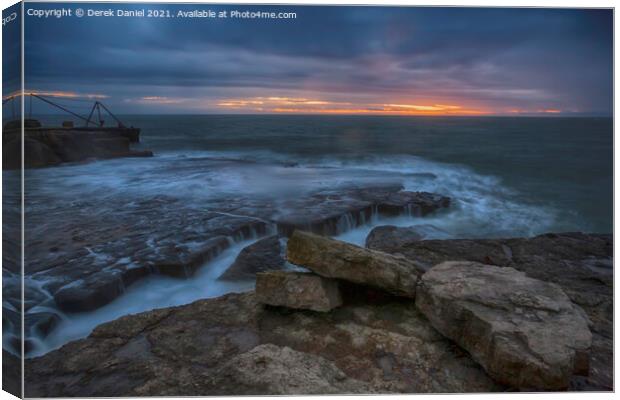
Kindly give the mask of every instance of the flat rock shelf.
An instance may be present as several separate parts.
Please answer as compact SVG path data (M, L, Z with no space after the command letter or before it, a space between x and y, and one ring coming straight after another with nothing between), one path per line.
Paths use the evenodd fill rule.
M420 217L449 208L450 198L432 193L403 191L400 185L391 184L360 188L356 187L335 188L317 191L307 196L278 201L268 198L230 198L214 199L204 206L189 204L173 197L161 196L127 202L111 197L102 208L99 203L76 199L68 204L49 204L44 197L31 197L28 215L25 222L28 235L28 254L25 267L26 303L26 354L36 346L27 335L47 336L58 324L57 310L63 313L81 313L96 310L119 298L132 285L150 276L164 276L182 279L191 278L204 266L235 244L252 239L273 236L267 246L279 237L284 240L297 228L325 235L339 234L365 224L378 216L408 215ZM4 316L7 327L19 325L20 293L7 290L5 296ZM4 265L4 279L19 278L19 254L6 254ZM9 219L18 216L19 198L8 198L5 217ZM253 280L260 267L243 266L242 256L236 266L250 270L249 274L240 273L237 278ZM277 264L282 263L276 251L266 249L265 256ZM17 248L8 242L13 235L7 231L4 244L6 249ZM234 277L236 267L222 278Z

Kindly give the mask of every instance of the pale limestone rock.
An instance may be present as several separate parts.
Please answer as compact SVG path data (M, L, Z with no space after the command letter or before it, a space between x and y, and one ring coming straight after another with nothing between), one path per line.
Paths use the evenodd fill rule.
M571 301L558 285L527 277L524 273L508 267L500 267L471 262L443 262L430 269L421 279L416 299L416 306L439 332L453 340L471 354L472 358L482 365L490 376L500 383L527 390L555 390L568 388L572 373L587 373L589 356L592 339L585 313Z

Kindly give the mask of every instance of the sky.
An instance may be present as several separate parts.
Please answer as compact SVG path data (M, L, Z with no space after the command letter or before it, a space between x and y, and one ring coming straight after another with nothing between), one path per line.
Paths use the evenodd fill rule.
M65 105L87 106L86 100L98 99L119 114L142 113L231 113L411 115L612 115L612 56L613 18L611 10L361 7L166 5L87 4L82 5L86 9L168 9L176 18L86 17L41 18L27 15L25 22L25 55L26 91L60 96ZM295 19L177 18L178 10L295 12ZM27 3L25 8L62 8L62 4Z

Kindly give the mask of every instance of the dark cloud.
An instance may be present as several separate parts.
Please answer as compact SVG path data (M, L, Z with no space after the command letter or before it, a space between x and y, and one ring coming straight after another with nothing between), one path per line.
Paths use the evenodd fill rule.
M26 27L26 84L34 89L103 93L110 96L109 102L132 112L173 112L194 111L217 112L216 103L223 98L243 98L284 95L342 101L347 98L368 103L402 101L462 102L503 113L508 108L533 111L548 108L580 113L607 114L612 113L612 10L345 7L170 5L159 5L163 9L240 9L297 12L296 20L232 20L107 18L40 19L28 17ZM154 103L134 101L147 96L185 100ZM31 3L28 7L44 8L43 4Z

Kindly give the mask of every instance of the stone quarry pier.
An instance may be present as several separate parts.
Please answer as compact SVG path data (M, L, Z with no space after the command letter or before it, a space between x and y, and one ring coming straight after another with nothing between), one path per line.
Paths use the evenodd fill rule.
M2 137L3 143L3 169L21 169L22 139L24 152L24 168L36 168L53 166L68 162L81 162L96 159L103 159L123 157L151 157L153 152L146 150L138 150L132 149L131 145L140 141L140 128L130 127L125 126L107 107L98 101L94 102L88 117L82 116L42 96L31 93L30 98L35 98L68 114L84 122L84 126L74 126L73 121L64 121L61 126L43 126L38 120L30 118L24 119L24 128L22 136L22 119L15 118L4 124ZM115 121L115 125L105 127L103 117L105 113ZM14 96L4 101L14 101L19 96Z

